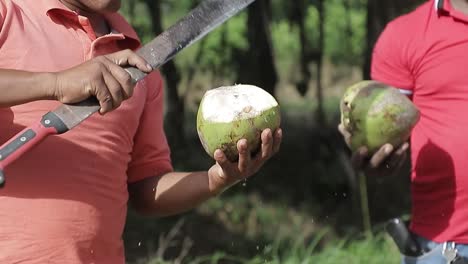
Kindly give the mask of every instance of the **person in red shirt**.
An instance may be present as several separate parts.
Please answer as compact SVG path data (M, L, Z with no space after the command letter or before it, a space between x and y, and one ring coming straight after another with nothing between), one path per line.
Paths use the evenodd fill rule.
M130 65L149 73L153 69L133 51L142 45L134 31L118 12L121 0L0 0L0 144L4 142L61 103L74 103L94 95L100 102L100 114L94 115L72 130L64 134L50 137L7 168L8 182L0 192L0 263L18 263L27 264L58 263L75 264L84 263L117 264L125 262L122 238L128 202L139 212L146 215L165 216L183 212L222 192L234 184L256 173L269 158L279 150L283 131L264 130L261 135L262 147L257 156L251 157L245 140L238 141L239 159L236 163L229 162L221 150L215 152L215 164L205 172L175 172L171 164L169 149L163 128L163 82L159 72L154 71L135 86L130 82L130 77L122 67Z
M468 258L468 123L467 115L468 111L468 0L430 0L411 12L401 16L388 23L378 40L373 51L371 71L371 78L397 88L410 97L421 114L420 120L412 132L410 140L412 205L410 230L423 249L423 255L418 257L405 256L402 263L446 263L451 259L442 257L449 254L446 249L455 246L458 256ZM406 156L406 149L410 146L406 143L401 146L384 145L373 157L368 157L364 147L352 156L356 166L374 175L388 173L398 169ZM347 141L351 136L340 124L340 129Z

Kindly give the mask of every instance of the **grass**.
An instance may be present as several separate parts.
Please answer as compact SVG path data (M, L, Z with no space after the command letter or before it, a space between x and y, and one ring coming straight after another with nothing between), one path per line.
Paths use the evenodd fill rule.
M332 264L341 263L356 264L367 263L390 264L399 262L398 250L389 237L379 225L374 226L373 236L366 236L362 233L356 232L343 236L338 235L327 221L318 217L315 209L305 205L293 207L283 202L265 200L255 193L246 194L240 190L236 190L231 193L209 201L192 212L173 218L151 221L132 214L130 220L137 228L130 226L129 230L137 230L141 232L125 238L127 251L134 253L139 250L140 254L132 256L128 264L175 264L179 263L194 264L220 264L224 263L235 264L259 264L263 263L280 264L294 264L311 263ZM159 237L150 238L147 234L159 234Z
M335 264L339 263L358 264L364 263L373 264L395 264L400 262L399 254L393 243L387 235L383 234L379 234L373 238L359 239L345 239L330 241L325 248L319 250L317 246L319 242L320 236L315 240L306 244L304 240L298 239L295 241L276 241L272 244L261 248L257 246L258 254L249 258L234 255L221 251L216 252L210 255L201 256L191 260L181 260L177 263L198 264L207 264L211 263L216 264L220 263L259 264L267 263L274 264L311 264L315 263L326 264ZM156 257L148 260L147 264L164 264L175 263L174 259L164 259Z

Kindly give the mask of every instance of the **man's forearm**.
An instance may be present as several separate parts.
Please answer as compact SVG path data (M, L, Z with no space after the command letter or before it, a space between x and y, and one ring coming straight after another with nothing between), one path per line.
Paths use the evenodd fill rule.
M0 69L0 107L8 107L33 101L40 100L53 99L53 86L55 82L53 73L34 73L22 71Z
M164 175L159 178L154 177L134 184L130 187L130 193L134 207L141 213L148 215L165 216L172 215L184 212L194 208L203 202L217 195L220 192L210 187L210 183L208 174L205 170L204 172L192 172L188 173L182 172L172 172Z

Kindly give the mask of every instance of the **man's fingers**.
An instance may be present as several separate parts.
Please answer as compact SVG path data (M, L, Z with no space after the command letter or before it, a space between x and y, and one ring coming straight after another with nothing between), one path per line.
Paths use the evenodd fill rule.
M112 105L113 109L115 109L119 107L124 99L124 96L122 92L122 89L119 83L108 71L104 70L102 73L103 75L104 81L110 94L112 98Z
M406 150L407 151L409 147L409 144L410 143L406 142L400 146L397 150L396 152L395 150L395 154L399 155L406 154Z
M346 129L342 123L341 122L338 126L338 129L341 134L345 137L350 137L351 135L352 134L348 131Z
M215 149L214 156L214 160L215 158L216 162L218 162L220 166L222 166L226 163L228 162L227 158L223 152L222 150L218 149L216 151Z
M121 88L121 92L123 95L125 100L129 98L133 95L135 84L132 79L130 74L125 70L119 66L106 59L105 64L108 70L112 75L119 83Z
M104 80L104 76L94 82L92 88L91 94L95 96L99 102L100 106L100 108L99 113L104 114L112 110L113 108L112 96L111 95Z
M338 129L340 133L341 133L344 138L345 141L347 145L350 145L351 140L351 136L352 136L350 132L346 130L346 129L342 123L341 122L338 126Z
M144 72L148 73L152 71L153 69L151 65L144 59L140 56L135 53L134 53L128 57L128 64L137 68Z
M270 157L272 155L273 147L273 138L272 133L270 129L266 129L262 132L261 137L261 157L262 159L266 159Z
M393 153L389 158L385 165L388 166L389 169L397 169L403 164L405 159L406 159L407 153L408 152L406 152L409 147L409 145L407 142L403 144L395 151Z
M231 171L230 166L232 166L231 162L229 161L223 151L219 149L216 149L214 153L214 158L217 163L219 166L219 168L217 172L219 177L224 177L224 171Z
M362 168L364 165L368 155L368 151L366 147L362 147L352 154L351 158L351 162L354 168L357 169L362 169Z
M281 128L278 128L275 132L273 138L273 145L272 149L273 153L274 154L278 153L282 142L283 132Z
M242 139L237 142L237 147L239 154L238 168L241 173L243 173L247 170L250 163L251 157L250 153L248 150L247 141L246 139Z
M404 152L401 157L396 166L397 169L401 168L405 164L407 156L407 152Z
M120 66L131 66L135 67L144 72L148 73L152 71L153 69L149 63L147 63L145 59L134 52L128 49L127 50L123 50L112 54L107 55L106 57L112 60L116 64Z
M386 144L380 148L372 157L369 163L369 167L372 169L378 168L383 162L385 160L386 160L393 151L394 149L392 145L390 144Z

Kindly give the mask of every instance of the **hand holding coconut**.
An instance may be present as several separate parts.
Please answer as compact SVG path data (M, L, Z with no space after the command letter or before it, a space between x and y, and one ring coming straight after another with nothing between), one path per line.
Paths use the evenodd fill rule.
M267 160L277 153L280 147L282 136L282 132L280 128L280 112L278 103L270 94L258 87L250 85L236 85L213 89L206 92L201 102L197 117L197 129L200 140L204 149L217 163L208 171L210 189L219 192L241 180L248 178L257 172Z
M373 81L361 81L347 89L342 98L340 106L341 114L341 122L339 129L343 136L347 144L353 152L352 161L355 168L361 169L370 174L386 175L391 174L398 170L403 164L406 158L406 152L409 146L408 141L412 130L418 121L420 116L419 112L408 98L396 89L379 82Z
M266 161L279 151L282 137L282 133L281 129L277 129L274 133L274 136L270 129L265 129L261 135L261 149L253 158L249 151L250 147L245 138L237 142L237 147L239 155L238 162L231 162L223 152L219 149L214 152L214 159L216 160L216 164L211 167L208 172L210 190L214 193L219 193L242 180L246 179L259 171Z
M385 176L392 175L397 172L398 172L406 160L407 156L407 151L409 147L409 143L405 142L395 150L393 145L388 143L384 145L374 153L370 153L367 147L363 146L354 151L351 158L351 162L354 168L364 171L369 176ZM349 147L350 145L352 135L347 131L343 124L339 124L338 128L340 132L344 137L346 143Z

